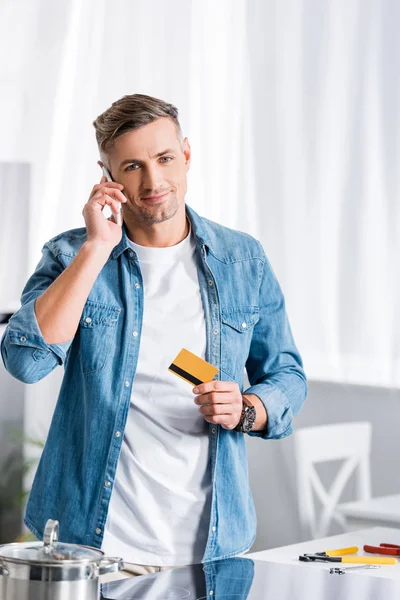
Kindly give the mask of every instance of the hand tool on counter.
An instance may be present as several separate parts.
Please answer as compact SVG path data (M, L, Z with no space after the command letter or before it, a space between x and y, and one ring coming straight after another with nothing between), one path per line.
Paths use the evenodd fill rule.
M368 545L364 545L363 550L369 553L386 555L393 556L400 556L400 545L390 544L386 543L382 543L378 546Z
M330 568L329 572L331 573L329 574L338 574L340 575L345 574L349 571L359 570L364 569L379 569L381 565L370 564L372 565L360 565L351 567L339 568L338 567L334 568Z
M369 564L390 565L397 564L397 559L393 557L368 557L355 555L358 551L358 547L350 547L334 550L330 550L312 554L304 554L299 556L299 560L305 562L314 562L319 561L352 564L361 564L365 565Z
M357 546L352 546L354 547L350 547L332 550L325 550L327 551L313 553L313 555L321 557L340 557L344 555L355 554L360 550ZM304 554L303 556L309 556L308 554Z

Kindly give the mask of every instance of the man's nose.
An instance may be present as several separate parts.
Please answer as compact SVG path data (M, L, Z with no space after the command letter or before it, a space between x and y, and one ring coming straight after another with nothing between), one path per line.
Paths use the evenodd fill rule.
M156 166L150 166L143 169L143 179L142 184L145 191L148 192L159 193L163 188L163 179L161 169Z

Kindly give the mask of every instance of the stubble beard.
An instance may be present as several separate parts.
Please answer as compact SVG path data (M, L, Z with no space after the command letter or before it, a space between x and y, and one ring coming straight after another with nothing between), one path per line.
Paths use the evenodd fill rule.
M136 220L145 225L149 225L166 221L174 217L178 210L179 204L177 197L173 195L167 205L163 204L158 208L157 205L148 207L144 206L139 207L132 203L130 205L126 204L123 209L130 211Z

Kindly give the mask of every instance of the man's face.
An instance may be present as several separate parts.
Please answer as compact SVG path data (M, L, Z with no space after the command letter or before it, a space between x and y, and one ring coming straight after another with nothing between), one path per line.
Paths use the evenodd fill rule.
M185 198L187 187L187 172L190 166L190 147L186 137L183 143L183 148L178 136L178 131L173 121L168 118L161 118L135 130L129 132L117 138L113 146L108 153L108 160L112 176L115 181L124 185L123 193L127 198L127 203L123 205L124 218L129 222L130 215L145 226L169 220L185 209Z

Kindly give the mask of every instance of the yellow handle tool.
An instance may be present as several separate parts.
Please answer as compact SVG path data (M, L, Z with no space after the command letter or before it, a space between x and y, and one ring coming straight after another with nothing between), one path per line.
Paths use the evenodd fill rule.
M328 556L341 556L351 554L356 554L360 548L356 547L349 547L347 548L339 549L326 551L325 554Z
M384 556L386 557L363 556L355 555L358 550L358 547L348 547L350 548L345 548L312 554L304 554L298 557L301 562L310 562L321 561L339 563L370 565L396 565L398 562L397 558Z
M341 563L364 564L394 565L399 561L393 557L376 557L354 556L344 556L341 561Z

